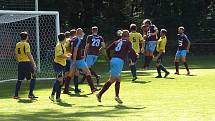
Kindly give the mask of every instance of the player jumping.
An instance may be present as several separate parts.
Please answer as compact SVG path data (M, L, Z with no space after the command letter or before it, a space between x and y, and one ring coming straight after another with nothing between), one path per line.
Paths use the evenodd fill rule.
M175 56L175 66L176 70L175 74L179 75L179 63L180 57L187 71L187 75L190 75L190 73L187 62L186 61L186 56L188 52L189 54L190 44L191 44L190 41L186 35L184 34L185 28L181 26L181 27L178 28L178 33L177 37L178 41L178 49Z
M19 92L22 81L23 80L26 78L27 80L31 80L30 83L30 89L28 97L32 99L34 98L38 98L33 93L33 91L35 87L36 76L35 75L36 69L36 65L33 56L32 57L30 46L28 42L28 33L26 32L21 32L20 35L21 41L16 44L15 52L17 61L18 61L18 80L16 84L14 99L19 99L18 92Z
M120 74L123 68L124 61L126 57L128 54L129 52L133 57L137 57L136 53L135 52L132 47L132 43L129 40L129 31L127 30L123 30L122 36L121 39L118 40L112 43L107 49L107 53L108 57L112 60L110 62L110 68L111 72L109 80L107 81L100 92L96 95L99 102L101 102L101 98L104 92L105 93L111 85L115 82L115 99L119 104L123 103L121 99L119 98L120 82ZM111 50L113 50L113 54L112 58L111 58L110 53Z

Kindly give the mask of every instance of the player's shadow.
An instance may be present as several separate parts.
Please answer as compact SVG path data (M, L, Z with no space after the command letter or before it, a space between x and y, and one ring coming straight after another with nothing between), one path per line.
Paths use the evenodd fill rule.
M67 94L72 97L89 97L87 96L91 94L92 93L88 94L84 94L76 93L74 94L72 93Z
M32 103L38 101L35 99L18 99L18 101L16 102L21 103Z
M116 109L130 109L137 110L143 109L147 108L143 106L143 107L140 105L139 105L136 107L132 107L121 104L118 104L114 106L110 106L98 105L96 106L103 107L114 107Z
M172 77L165 77L167 78L163 78L166 79L176 79Z
M71 104L64 102L57 102L56 104L60 106L67 107L71 107L76 104Z
M133 81L132 83L145 84L152 82L150 81Z

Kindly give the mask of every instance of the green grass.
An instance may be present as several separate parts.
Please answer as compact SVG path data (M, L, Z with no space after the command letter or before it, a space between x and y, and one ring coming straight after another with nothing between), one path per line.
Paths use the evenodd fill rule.
M122 81L120 95L125 104L119 106L114 99L114 84L103 96L102 103L98 103L94 94L90 94L89 87L85 84L80 85L80 88L86 92L76 95L72 92L72 95L66 95L62 94L63 103L52 103L48 98L49 94L50 94L53 81L49 80L43 81L38 81L36 87L35 94L39 96L39 100L32 101L27 99L29 81L22 84L20 95L22 100L16 100L12 99L15 85L15 82L10 82L0 83L0 120L4 121L5 120L28 121L34 120L35 121L41 120L46 121L73 120L77 121L79 120L94 121L98 120L109 121L117 121L121 120L126 121L135 121L139 120L148 121L215 121L215 105L214 101L215 97L215 74L214 76L215 68L214 62L215 57L213 56L208 57L204 56L199 57L190 57L189 62L192 68L191 71L192 76L186 76L186 71L181 68L181 75L177 76L173 74L174 72L172 58L167 57L167 62L163 64L168 66L171 73L168 79L158 79L154 78L156 75L156 71L152 69L147 71L140 69L138 71L138 79L135 84L130 82L131 78L130 71L124 71L122 74ZM97 65L96 70L103 74L103 81L108 80L108 66L101 61Z

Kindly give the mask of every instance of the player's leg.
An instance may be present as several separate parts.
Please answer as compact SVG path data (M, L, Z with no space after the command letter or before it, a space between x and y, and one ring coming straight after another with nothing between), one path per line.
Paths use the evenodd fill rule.
M18 79L16 83L15 89L15 93L13 98L15 99L19 99L18 93L20 89L22 81L23 80L25 79L25 75L23 65L20 61L18 64Z
M137 79L136 72L136 61L138 60L131 58L133 57L129 56L130 60L130 67L133 79L131 80L134 81Z
M122 104L124 102L120 99L119 95L120 87L120 81L121 81L120 77L118 77L116 78L115 87L115 99L118 103Z
M25 69L26 67L25 71L26 69L25 75L26 73L26 79L29 80L30 80L29 90L29 94L28 97L31 98L39 98L37 97L33 94L33 91L35 87L36 79L36 75L33 68L31 63L29 62L30 63L26 63L25 67L26 65Z
M164 78L165 78L170 74L164 66L163 67L162 61L164 54L165 53L161 54L162 55L158 58L160 59L159 67L164 73L165 71L165 75Z
M69 87L71 79L69 78L65 78L65 80L64 85L65 85L63 93L66 94L70 93L69 92ZM67 60L66 63L65 73L65 77L68 77L70 68L70 60Z
M176 70L175 74L179 75L179 60L181 56L181 51L178 50L176 53L175 58L175 62L174 60L175 64L175 68Z
M148 67L151 63L154 55L153 54L156 47L156 41L150 41L149 44L150 44L149 46L149 50L148 63Z
M187 71L187 75L190 75L190 71L187 63L186 57L187 53L186 50L184 50L182 51L182 55L181 59Z
M118 81L115 86L116 96L119 96L120 83L119 82L120 78L120 74L122 70L124 62L122 62L124 61L118 58L112 58L110 62L110 70L111 74L109 79L105 84L102 89L96 96L97 96L97 100L100 102L101 102L101 98L103 94L104 93L105 93L112 84L113 83L116 81Z
M61 89L63 83L64 73L63 74L64 70L64 67L61 65L57 63L54 63L54 70L56 74L56 80L53 86L52 92L50 97L49 97L53 102L54 98L54 97L56 93L56 100L59 101L60 101L60 97Z
M145 55L144 68L147 69L148 67L149 53L149 43L147 41L145 48Z
M78 86L79 86L78 78L80 74L78 70L76 70L73 80L74 80L75 91L74 89L75 93L80 93L81 91Z
M97 84L99 84L100 76L101 75L99 75L93 70L92 66L96 63L98 56L92 55L88 55L86 59L86 62L89 69L91 73L91 75L95 76L97 81Z
M82 70L85 75L86 75L86 79L91 89L91 91L92 93L99 90L97 88L96 89L93 83L93 81L91 77L91 73L85 61L83 60L77 60L76 63L77 68Z
M154 77L157 78L162 78L161 71L161 65L160 67L161 63L161 59L162 58L158 57L156 65L158 76Z

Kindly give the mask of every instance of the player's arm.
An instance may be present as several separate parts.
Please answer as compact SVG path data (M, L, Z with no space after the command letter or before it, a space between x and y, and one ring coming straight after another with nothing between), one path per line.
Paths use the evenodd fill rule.
M140 53L144 53L145 48L144 50L145 44L145 42L142 35L139 33L140 38L139 36L140 39L140 43L142 47L141 48Z
M191 45L191 43L187 36L185 36L186 39L188 43L187 47L187 51L188 53Z
M30 45L28 44L25 45L26 53L26 54L30 60L33 66L34 70L36 70L36 65L33 57L30 50Z

